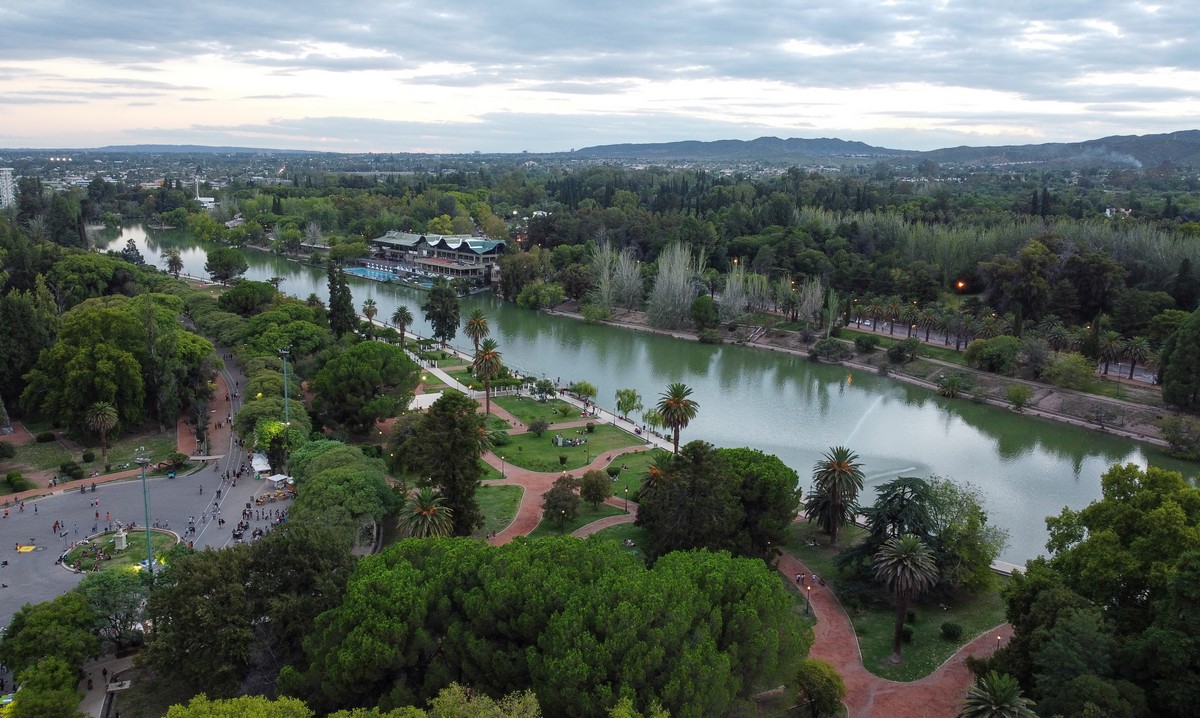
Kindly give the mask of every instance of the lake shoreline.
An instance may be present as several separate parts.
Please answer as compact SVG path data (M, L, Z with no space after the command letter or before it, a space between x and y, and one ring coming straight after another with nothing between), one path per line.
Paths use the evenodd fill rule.
M1099 425L1082 417L1034 406L1026 406L1022 411L1013 411L1009 402L991 397L977 399L967 399L1010 411L1088 430L1131 440L1161 448L1167 448L1169 444L1158 435L1138 430ZM700 342L696 334L686 330L668 330L650 326L642 322L625 319L609 319L599 323L619 328L671 337L677 339ZM780 346L756 339L735 344L765 351L777 352L805 358L811 354L803 349ZM901 372L889 372L884 376L904 383L937 392L937 387L935 383ZM878 375L878 367L852 360L842 360L835 364ZM544 312L586 322L585 318L579 313L560 309L543 309ZM1082 394L1091 400L1097 401L1121 410L1125 407L1117 401L1094 395ZM1023 383L1043 388L1053 392L1068 391L1054 386L1024 380ZM946 365L957 371L978 375L987 374L965 367ZM635 313L630 312L625 316L636 318ZM926 359L941 364L936 359Z

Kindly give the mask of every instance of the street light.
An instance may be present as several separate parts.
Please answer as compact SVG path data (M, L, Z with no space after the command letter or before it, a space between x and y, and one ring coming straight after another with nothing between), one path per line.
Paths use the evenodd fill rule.
M811 584L806 586L807 591L806 598L806 610L805 614L806 616L811 614L811 592L812 588Z
M628 496L629 488L626 486L624 489L625 502L624 511L627 515L629 513L628 506Z
M502 454L500 457L501 458L502 466L502 478L506 478L505 458Z
M560 510L560 534L565 533L565 510Z
M144 532L146 537L147 562L147 570L152 576L153 572L153 554L150 528L151 522L150 499L149 501L146 469L150 461L144 446L139 446L134 460L140 467L144 500L145 516Z

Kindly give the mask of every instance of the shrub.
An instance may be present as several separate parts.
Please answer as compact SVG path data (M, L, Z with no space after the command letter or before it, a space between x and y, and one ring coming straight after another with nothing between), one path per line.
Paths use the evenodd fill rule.
M6 442L0 442L0 459L10 459L16 457L16 450L14 446Z
M48 443L56 440L56 438L53 432L49 431L38 433L35 438L36 443Z
M78 464L73 461L69 460L61 463L59 468L62 473L68 474L80 468Z
M528 428L536 436L540 438L549 428L549 423L545 418L539 417L531 421Z
M82 454L82 463L92 463L95 459L95 452L91 450L85 450Z
M26 478L18 471L9 471L6 477L7 482L14 492L19 492L34 488L34 484L30 480Z
M561 466L565 466L568 460L568 456L565 454L560 454L558 457Z
M917 621L917 615L915 611L910 610L906 612L906 623L915 624Z
M970 365L991 372L1005 374L1012 374L1015 370L1021 347L1020 340L1012 336L1003 335L987 339L981 339L971 342L964 353L964 360Z
M614 466L607 466L606 469L606 473L614 480L619 477L621 471L620 467Z
M827 359L831 361L840 361L848 357L850 351L841 341L828 337L820 340L815 343L810 350L810 357L814 359Z
M952 642L956 642L961 638L963 631L962 625L954 622L948 621L941 624L940 631L943 639Z
M592 304L588 304L582 307L581 313L585 322L592 323L599 323L607 320L611 318L611 311L598 305Z
M1200 459L1200 421L1192 417L1179 415L1167 415L1157 423L1163 437L1168 443L1168 453L1178 458L1193 460Z
M862 354L868 354L874 352L878 347L880 341L878 337L871 335L860 335L855 337L854 342L856 351Z
M595 422L588 422L585 426L587 433L594 433L595 429Z
M174 452L167 458L173 468L177 469L181 468L187 463L188 455L181 452Z
M77 467L70 472L70 476L71 480L76 481L82 481L85 475L83 469Z
M1008 401L1012 404L1014 410L1021 411L1027 406L1032 396L1032 391L1028 386L1021 384L1015 384L1008 387L1006 393Z
M715 329L707 328L700 331L697 336L700 343L713 344L719 344L723 343L723 337L719 331Z
M906 623L902 629L902 641L905 643L911 643L913 638L914 633L914 629L911 625Z
M489 433L489 438L493 447L505 446L511 443L511 437L506 431L500 430L495 430Z
M888 358L892 363L899 364L906 363L915 360L917 353L920 348L921 344L920 340L916 337L909 337L888 348L887 353Z
M1077 353L1061 353L1056 355L1043 372L1043 379L1052 384L1069 389L1084 389L1093 380L1095 369L1095 362Z

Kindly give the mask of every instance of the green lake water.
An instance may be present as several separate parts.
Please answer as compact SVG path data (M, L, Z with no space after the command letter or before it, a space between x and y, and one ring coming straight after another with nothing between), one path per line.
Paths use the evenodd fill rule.
M900 475L939 476L975 483L984 493L991 521L1011 532L1003 560L1020 563L1045 551L1045 517L1066 507L1081 508L1100 496L1099 475L1114 463L1154 464L1194 475L1198 465L1170 459L1154 447L962 400L946 400L927 390L838 366L817 364L785 354L736 346L714 346L522 310L484 294L462 300L464 318L476 306L484 307L505 363L526 373L564 381L587 380L596 386L601 407L614 408L616 388L635 387L649 406L670 382L681 381L693 388L700 414L683 433L683 441L702 439L723 447L749 446L778 456L798 472L806 489L813 464L830 446L847 445L861 456L868 481L863 503L873 500L872 486ZM205 247L179 232L156 232L135 224L97 238L97 244L118 250L132 237L148 262L164 268L160 253L168 247L179 248L187 274L204 277ZM282 291L303 298L312 293L328 298L324 269L286 260L266 252L244 250L250 266L246 278L260 280L283 276ZM427 337L430 332L419 307L425 292L350 276L349 281L357 308L369 297L377 302L380 320L388 318L399 304L407 305L417 321L412 330ZM455 345L469 349L469 341L460 333Z

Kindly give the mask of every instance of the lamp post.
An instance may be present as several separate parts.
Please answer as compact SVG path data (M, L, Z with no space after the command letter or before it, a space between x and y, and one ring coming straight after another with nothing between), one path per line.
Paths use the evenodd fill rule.
M624 513L629 514L628 505L628 495L629 489L626 485L624 488L624 499L625 503L624 508Z
M146 537L147 565L147 570L152 576L153 572L153 560L152 539L150 530L151 520L150 502L148 492L147 475L146 470L150 461L144 446L138 447L135 462L140 466L141 480L143 490L145 517L144 533Z
M505 458L502 454L500 457L502 464L502 478L506 478L506 471Z
M284 456L283 462L286 467L288 455L290 426L290 419L288 369L288 358L290 353L287 348L281 348L279 351L283 364L284 392L285 396L285 414L283 442Z
M565 533L565 510L560 510L560 534Z
M812 588L811 584L806 586L807 591L806 596L806 610L805 615L811 615L811 592Z

